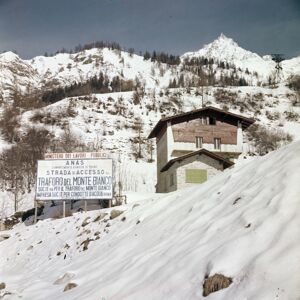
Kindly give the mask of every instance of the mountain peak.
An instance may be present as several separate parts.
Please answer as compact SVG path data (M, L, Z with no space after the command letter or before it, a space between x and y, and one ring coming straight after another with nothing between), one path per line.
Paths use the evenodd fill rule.
M255 61L255 64L260 64L263 60L260 56L255 53L246 50L240 47L233 39L228 37L221 33L219 37L212 42L206 45L201 49L195 52L190 52L186 53L182 56L183 58L187 57L191 58L192 57L202 57L211 58L217 61L228 62L234 64L242 69L249 68L254 70L253 61Z
M1 54L0 55L0 60L5 61L13 61L20 58L19 57L19 56L13 52L12 51L9 51L5 52Z
M230 45L235 47L239 47L239 46L233 39L226 36L225 34L221 33L220 36L211 43L208 45L206 46L213 45Z

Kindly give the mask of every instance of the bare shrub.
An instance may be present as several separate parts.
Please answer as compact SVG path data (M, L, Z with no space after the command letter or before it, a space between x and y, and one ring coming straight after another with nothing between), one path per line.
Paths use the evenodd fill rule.
M79 151L83 149L85 147L84 145L73 131L71 131L70 127L67 125L65 128L63 133L60 138L53 143L53 145L55 149L53 149L54 151L69 152Z
M295 106L300 106L300 75L293 75L295 76L291 76L288 80L289 83L288 84L289 88L295 91L295 97L292 101L292 105Z
M276 111L277 112L274 112L266 111L266 117L270 120L274 120L272 121L277 120L281 119L280 118L280 113Z
M299 115L298 113L292 110L288 110L290 111L285 111L284 113L286 117L287 120L290 121L298 121L300 116Z
M17 212L19 204L22 198L21 195L28 191L29 193L35 181L36 171L36 161L42 158L48 147L49 147L52 136L46 129L38 130L34 128L29 128L26 134L20 137L20 139L17 144L6 150L0 155L0 165L1 171L0 175L1 183L1 188L10 191L14 197L14 207Z
M238 98L238 94L235 92L228 91L223 89L218 89L214 92L214 96L217 102L223 103L226 104L233 104L235 103L237 98Z
M247 133L247 137L251 144L255 147L256 151L259 155L263 155L269 152L277 149L284 145L288 144L293 140L292 136L279 129L275 130L276 129L268 129L262 126L257 124L253 124L248 128Z
M68 118L73 118L79 114L75 111L74 106L72 102L69 102L68 106L60 109L59 111L55 112L41 110L37 110L30 118L30 121L35 123L39 122L48 125L53 125L57 124L62 120Z
M232 278L224 276L225 275L219 274L215 274L215 275L205 278L205 280L203 286L203 296L205 297L212 293L228 287L229 287L232 282Z
M0 121L0 126L2 134L7 141L11 143L17 141L18 137L18 133L17 133L19 126L20 128L19 119L20 109L16 107L12 106L5 106L3 111L1 120Z
M288 80L288 84L289 88L290 88L296 91L300 91L300 75L295 75L291 76Z
M141 97L139 93L138 92L134 92L133 95L133 103L134 105L138 105L141 104Z

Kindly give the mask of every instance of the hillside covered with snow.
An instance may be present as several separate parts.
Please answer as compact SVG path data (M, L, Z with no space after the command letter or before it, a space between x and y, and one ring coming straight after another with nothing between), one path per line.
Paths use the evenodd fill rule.
M255 119L257 125L267 128L269 134L259 138L263 132L257 129L252 136L246 136L241 160L252 155L265 154L293 140L300 140L300 113L299 96L296 91L289 86L289 75L299 76L299 58L282 61L282 70L279 82L268 82L275 69L275 64L269 56L262 57L244 49L231 39L223 35L217 39L200 50L183 54L179 59L157 53L148 54L143 56L117 49L106 47L81 50L74 53L61 53L51 56L39 56L25 61L12 52L0 53L0 156L8 149L24 145L23 141L29 132L40 132L51 139L44 151L50 152L63 151L81 151L105 151L123 163L120 169L123 180L124 190L138 192L153 192L156 184L156 155L155 142L147 139L148 134L160 118L195 109L205 105L210 105ZM6 217L14 212L14 194L5 174L0 179L0 197L1 217ZM26 210L33 206L34 173L27 184L22 183L19 195L19 210ZM63 147L57 145L60 139L69 133L71 142L67 142ZM267 140L268 145L256 145L261 141ZM35 150L36 145L26 145Z
M232 280L228 287L210 294L207 299L256 300L267 300L272 299L295 300L300 298L300 279L298 275L300 270L300 201L299 197L300 143L296 142L263 157L256 157L250 161L218 175L204 184L165 195L146 196L141 194L129 199L129 204L118 208L85 213L76 213L64 219L48 218L57 207L47 207L39 222L35 225L30 225L30 221L15 226L13 230L0 233L7 238L0 242L0 280L6 284L0 292L3 299L90 299L128 300L153 299L206 299L203 294L203 284L205 279L216 274L222 274Z

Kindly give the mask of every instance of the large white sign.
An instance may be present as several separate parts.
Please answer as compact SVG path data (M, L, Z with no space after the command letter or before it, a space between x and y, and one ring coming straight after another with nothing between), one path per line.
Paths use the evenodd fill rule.
M71 158L73 159L58 159L42 160L38 161L36 192L36 200L80 200L103 199L112 199L113 195L113 172L112 159L77 159Z

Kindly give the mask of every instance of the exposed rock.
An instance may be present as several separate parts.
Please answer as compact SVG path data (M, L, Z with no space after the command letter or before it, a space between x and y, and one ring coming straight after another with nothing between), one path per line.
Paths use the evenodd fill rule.
M225 275L219 274L215 274L215 275L205 278L203 286L203 296L205 297L209 295L209 294L220 290L228 287L232 282L232 278L224 276Z
M19 223L20 221L19 219L13 216L12 217L6 218L2 223L1 229L4 230L8 230L12 229L15 225Z
M71 247L66 243L64 247L64 248L69 249Z
M122 214L123 212L124 211L116 210L112 210L110 216L110 218L111 220L116 218Z
M237 204L240 199L241 201L241 197L239 197L235 199L233 203L233 205Z
M108 214L106 213L100 213L94 220L93 222L97 222L105 218Z
M76 283L73 283L71 282L67 284L64 289L64 292L74 288L78 286Z
M91 241L93 241L93 239L88 239L90 238L87 239L80 244L83 245L83 251L84 251L88 250L88 246Z
M6 284L3 282L1 282L0 285L0 290L2 290L6 288Z
M73 278L75 277L75 274L74 273L70 273L68 272L66 273L55 281L53 284L57 285L62 284L64 284L68 282Z
M0 242L9 238L10 238L10 235L8 234L1 234L0 237Z
M133 209L141 205L137 203L135 203L132 208Z
M83 222L81 226L84 227L90 223L90 217L87 217Z

